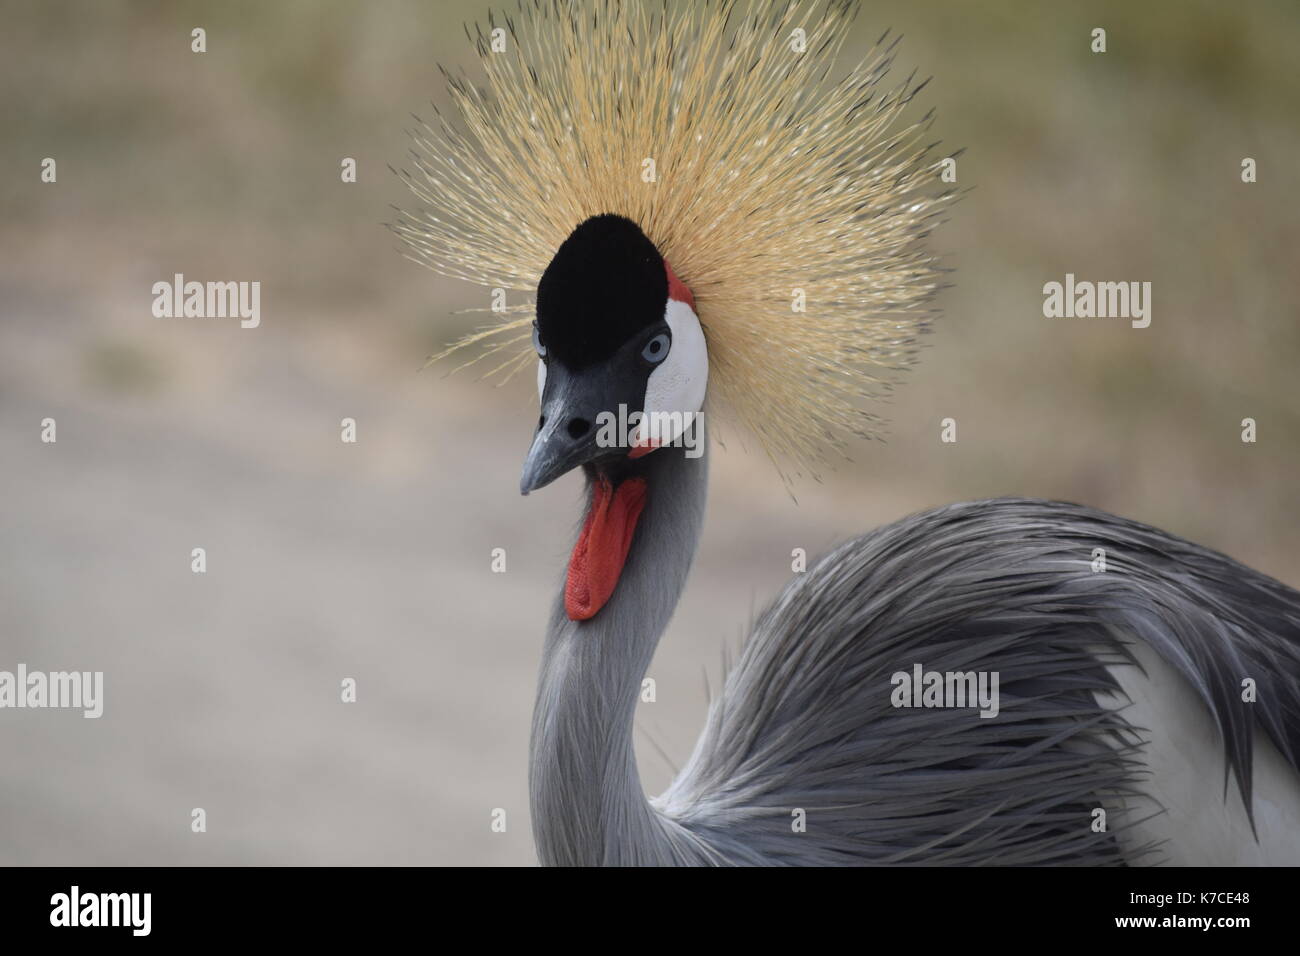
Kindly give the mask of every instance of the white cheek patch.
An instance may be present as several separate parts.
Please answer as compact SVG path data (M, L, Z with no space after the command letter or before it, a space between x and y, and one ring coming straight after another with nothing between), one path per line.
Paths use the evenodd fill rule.
M539 403L542 401L546 379L546 365L545 361L539 358L538 362L537 379L537 383L539 399Z
M665 311L665 320L671 331L672 341L668 356L651 372L647 382L643 419L638 427L635 442L637 446L661 447L675 442L692 423L692 418L703 408L708 378L708 360L705 338L697 316L689 305L677 299L669 299Z

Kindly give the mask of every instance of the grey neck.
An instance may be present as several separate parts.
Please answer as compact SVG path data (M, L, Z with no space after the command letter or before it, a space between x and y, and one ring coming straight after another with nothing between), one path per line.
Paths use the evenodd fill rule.
M620 580L608 603L591 619L577 623L566 616L562 593L553 609L544 648L533 722L530 763L530 792L534 838L543 865L629 865L679 862L701 854L689 836L650 807L640 784L633 748L633 721L643 679L683 589L702 525L707 485L707 455L687 459L682 448L667 447L645 456L646 500Z

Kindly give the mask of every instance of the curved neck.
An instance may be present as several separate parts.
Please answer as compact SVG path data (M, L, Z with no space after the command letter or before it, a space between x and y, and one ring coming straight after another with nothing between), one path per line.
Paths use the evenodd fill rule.
M634 757L632 729L643 678L684 586L702 525L707 481L706 455L687 459L682 448L666 447L645 457L646 500L619 582L607 604L589 621L573 621L566 616L562 594L553 609L545 642L533 722L530 764L530 792L534 837L543 865L620 865L668 863L699 854L689 837L650 808L642 789Z

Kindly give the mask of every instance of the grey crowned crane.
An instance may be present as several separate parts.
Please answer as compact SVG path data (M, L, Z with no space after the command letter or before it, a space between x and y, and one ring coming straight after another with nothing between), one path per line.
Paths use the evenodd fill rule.
M759 618L712 705L695 751L664 795L649 800L641 787L631 736L639 687L688 577L704 514L708 455L701 452L701 410L748 431L785 473L818 467L852 435L870 435L879 425L867 409L912 361L943 274L926 240L952 200L921 121L900 119L919 86L885 82L894 47L888 37L840 80L829 74L856 7L851 1L655 5L598 0L524 0L518 12L475 36L486 85L447 76L456 115L421 126L406 182L426 206L394 224L415 259L452 278L534 296L451 350L476 343L506 374L537 363L540 418L520 483L527 495L574 468L586 474L586 511L547 629L532 732L530 787L537 852L543 864L1300 864L1300 593L1202 546L1084 505L1012 498L951 505L907 518L846 543L795 577ZM1109 557L1105 574L1091 566L1098 547Z

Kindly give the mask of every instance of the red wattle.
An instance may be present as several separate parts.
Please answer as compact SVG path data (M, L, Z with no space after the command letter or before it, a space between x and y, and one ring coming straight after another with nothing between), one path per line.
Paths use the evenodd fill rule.
M568 570L565 591L565 611L571 620L580 621L590 619L607 603L618 583L645 499L647 482L642 478L625 479L615 489L607 478L601 477L592 485L592 496L582 531L573 551Z

